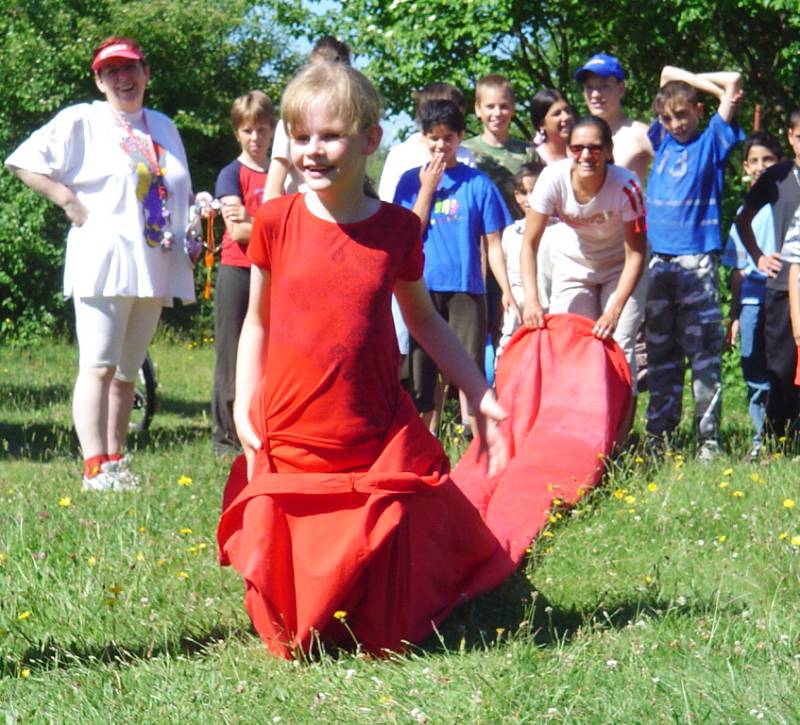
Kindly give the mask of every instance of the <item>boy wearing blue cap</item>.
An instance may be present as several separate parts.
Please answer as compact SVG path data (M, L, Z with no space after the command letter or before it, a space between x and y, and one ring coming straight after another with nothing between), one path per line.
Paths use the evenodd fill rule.
M634 172L642 182L646 182L648 172L654 153L647 133L648 129L647 124L627 118L621 104L625 91L626 74L617 57L600 53L593 56L580 68L574 73L574 78L583 85L584 97L589 113L606 121L611 128L614 148L614 163Z
M718 454L721 401L721 356L723 337L717 273L720 248L720 212L724 170L729 152L744 136L733 120L742 93L740 73L728 72L695 74L669 65L662 70L660 88L652 106L658 118L650 127L649 136L656 154L647 189L648 234L652 255L648 268L646 331L649 399L646 430L657 448L674 432L680 422L686 358L691 368L700 461L709 461ZM697 91L707 92L719 99L719 107L704 130L699 130L703 110Z

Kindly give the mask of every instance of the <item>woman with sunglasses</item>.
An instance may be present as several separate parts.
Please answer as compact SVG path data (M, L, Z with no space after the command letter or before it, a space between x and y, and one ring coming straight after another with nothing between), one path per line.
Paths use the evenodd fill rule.
M545 326L544 314L538 299L536 257L540 241L550 217L556 215L576 232L552 248L553 278L549 313L575 313L597 321L592 330L599 339L615 338L625 353L635 381L634 341L644 313L644 289L641 283L646 249L645 211L641 185L635 174L613 164L613 145L611 131L607 123L598 117L588 116L578 119L572 127L568 140L568 158L549 165L540 176L530 196L521 256L521 271L525 297L523 320L527 327L534 329Z

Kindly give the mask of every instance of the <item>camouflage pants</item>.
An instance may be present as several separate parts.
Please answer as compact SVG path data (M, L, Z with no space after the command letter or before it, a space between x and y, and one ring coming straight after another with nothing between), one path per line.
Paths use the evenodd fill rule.
M648 267L648 288L646 308L647 385L650 395L647 413L647 433L657 436L672 433L677 427L681 417L685 364L687 357L691 368L696 428L700 440L718 440L721 405L721 356L723 337L717 275L718 258L716 254L670 256L653 254Z

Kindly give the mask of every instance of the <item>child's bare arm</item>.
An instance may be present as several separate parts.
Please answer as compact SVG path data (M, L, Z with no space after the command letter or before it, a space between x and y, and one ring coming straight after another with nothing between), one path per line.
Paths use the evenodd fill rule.
M791 263L789 268L788 277L788 283L789 305L791 324L793 337L796 345L800 347L800 286L800 264L796 263Z
M682 81L695 88L716 97L720 102L718 111L723 120L729 123L735 114L738 103L742 95L742 80L741 73L730 71L703 73L695 73L673 66L665 66L662 70L660 81L661 86L670 81Z
M503 251L500 232L495 231L486 235L488 263L502 293L502 303L504 309L512 308L517 316L517 319L521 321L521 314L512 294L508 276L505 255Z
M269 324L271 277L270 272L253 265L251 271L250 289L248 308L241 331L237 355L235 397L233 413L237 432L247 458L248 466L248 479L251 476L255 452L262 444L253 428L249 413L252 398L263 375L263 368L266 357L269 339Z
M263 201L267 201L271 199L281 197L284 193L284 184L289 172L290 164L289 159L279 158L277 157L271 160L269 167L263 195Z
M758 209L754 208L746 203L735 220L735 225L744 246L760 271L771 277L776 277L782 268L780 253L774 253L770 255L765 255L759 246L752 228L752 221Z
M447 378L453 381L466 395L474 407L481 441L488 453L489 475L499 473L508 462L508 446L496 424L508 416L497 402L491 389L483 376L468 355L446 322L434 308L424 281L420 279L414 282L400 281L396 283L394 291L410 333L431 356Z
M241 197L236 196L225 196L220 199L222 206L222 215L225 226L231 238L237 243L246 245L249 241L253 220L242 203Z

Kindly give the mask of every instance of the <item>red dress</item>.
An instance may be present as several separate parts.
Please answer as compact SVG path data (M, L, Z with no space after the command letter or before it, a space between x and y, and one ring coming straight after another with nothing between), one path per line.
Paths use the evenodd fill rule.
M487 480L474 450L462 466L468 485L463 492L449 475L449 463L439 442L430 435L398 381L398 354L389 302L395 279L417 280L423 265L418 219L411 213L388 203L363 223L339 225L313 217L300 195L280 198L263 206L256 217L249 247L250 260L271 272L269 342L264 376L251 405L251 419L264 445L258 453L252 482L247 482L243 457L234 464L226 487L218 533L220 562L234 566L245 578L247 610L264 643L276 654L289 657L295 649L308 650L316 637L346 646L356 640L369 652L401 648L405 642L420 642L459 602L499 584L515 568L544 519L535 511L513 535L501 524L498 536L484 520L493 491L500 491L507 507L518 486L530 486L531 476L522 459L523 478ZM591 476L596 482L602 469L592 451ZM524 431L515 431L519 448L524 449Z

